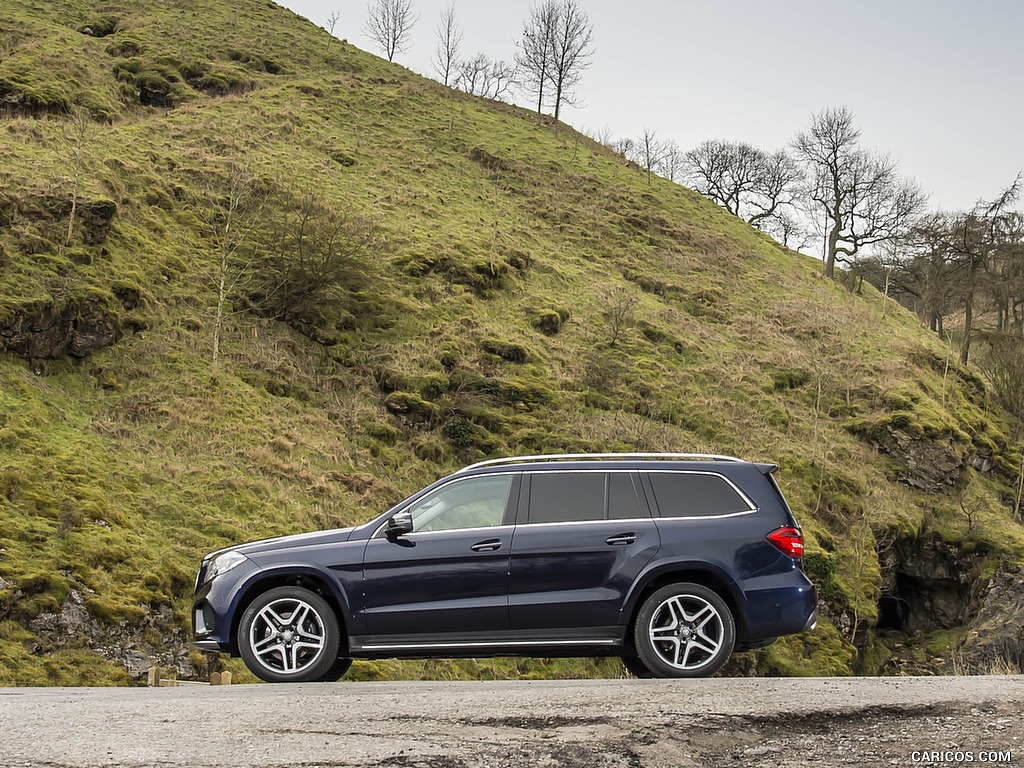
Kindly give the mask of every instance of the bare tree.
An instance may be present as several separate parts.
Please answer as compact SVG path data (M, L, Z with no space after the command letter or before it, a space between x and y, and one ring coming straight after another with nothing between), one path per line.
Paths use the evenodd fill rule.
M456 67L461 49L463 34L456 20L454 4L451 4L442 11L439 24L435 32L438 41L436 50L432 61L434 68L446 86L451 85L451 78Z
M1024 242L1024 213L1017 211L1008 211L1003 214L999 229L999 237L990 257L985 265L986 271L985 288L996 309L996 330L1006 334L1014 330L1024 336Z
M859 148L860 131L853 126L853 115L847 108L826 108L812 117L810 128L798 134L793 143L794 149L808 170L805 192L812 215L824 225L825 234L824 273L834 278L836 261L851 262L861 249L897 240L909 231L925 203L925 196L916 185L900 178L896 171L896 162L889 156L870 152Z
M93 121L87 110L81 107L74 107L70 111L67 119L61 123L60 136L57 153L63 165L70 175L66 178L70 202L70 208L66 233L63 245L68 248L72 243L82 188L89 158L89 149L95 138Z
M628 137L613 140L608 146L611 150L631 162L635 152L635 139Z
M602 127L588 134L593 140L599 144L609 148L611 147L614 141L614 135L611 127L606 124Z
M419 17L414 13L411 0L373 0L368 6L368 18L363 30L364 34L377 44L387 57L389 61L393 61L396 54L406 52L412 29Z
M945 339L944 318L959 303L958 269L951 246L949 234L960 214L933 212L919 219L902 244L893 277L894 296L915 311L924 323L941 338Z
M581 79L583 71L591 64L593 52L593 27L587 15L576 0L560 0L556 26L554 32L551 65L548 72L548 79L554 90L554 119L556 128L559 120L562 103L572 106L579 105L574 89Z
M685 155L680 149L674 140L667 140L663 142L663 150L658 167L658 171L660 175L672 182L678 182L682 175L683 171Z
M461 61L456 65L454 87L474 95L497 100L509 93L516 80L516 68L504 61L491 59L485 53L478 53L473 58Z
M285 321L316 323L321 315L346 294L356 292L364 282L364 264L378 247L379 235L376 221L361 215L336 209L314 190L289 190L275 200L275 216L261 222L257 236L259 258L246 298L257 314Z
M1013 241L1017 216L1010 208L1019 198L1022 178L1018 176L1012 185L991 201L979 201L971 211L958 217L950 233L950 249L963 274L964 337L960 353L960 362L965 365L969 358L975 319L974 312L979 286L979 276L1003 245Z
M522 38L518 43L516 62L524 76L526 88L537 95L537 114L541 114L548 96L554 108L554 120L557 127L562 104L574 105L578 103L574 89L592 60L593 50L593 28L587 15L576 0L541 0L531 7L524 25Z
M328 31L329 35L326 46L326 51L329 52L331 44L334 38L334 31L337 23L340 19L341 14L336 10L329 15L327 22L326 29Z
M254 279L256 272L256 229L262 218L268 196L245 166L233 166L228 169L226 178L208 184L204 195L195 201L195 211L202 223L199 242L193 243L193 248L200 257L199 271L212 286L215 294L212 348L211 353L211 375L214 380L218 376L225 325L229 316L236 312L233 303Z
M992 334L987 337L988 347L980 362L981 368L987 375L992 385L990 391L992 398L1013 417L1011 439L1015 441L1019 440L1024 430L1024 339L1014 335Z
M623 286L606 289L599 297L599 305L601 309L601 315L607 324L610 337L608 346L614 348L626 331L635 324L635 311L638 304L637 298Z
M545 96L554 50L554 39L559 16L559 0L540 0L530 7L529 14L524 24L522 38L518 41L515 61L524 78L524 85L537 96L537 114L540 116L546 103Z
M802 175L795 161L784 150L770 153L746 143L720 140L708 140L686 153L683 163L684 178L694 189L754 226L767 230L781 223L783 231L789 230L791 222L782 222L781 217L794 207L797 187Z
M631 159L639 165L646 171L647 183L651 184L652 173L658 169L667 150L665 143L658 139L655 131L644 127L641 135L631 145Z

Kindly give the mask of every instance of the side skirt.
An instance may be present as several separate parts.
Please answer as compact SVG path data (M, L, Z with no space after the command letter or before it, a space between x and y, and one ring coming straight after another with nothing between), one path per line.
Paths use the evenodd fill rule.
M414 657L442 657L537 656L596 656L621 654L623 645L622 627L604 627L591 630L585 635L554 631L545 632L531 631L509 632L498 638L492 633L432 634L418 635L354 636L349 638L349 656L363 658Z

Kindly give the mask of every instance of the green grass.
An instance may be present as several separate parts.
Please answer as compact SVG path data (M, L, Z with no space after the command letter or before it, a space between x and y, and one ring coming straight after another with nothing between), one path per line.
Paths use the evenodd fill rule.
M780 479L805 528L829 611L819 630L748 657L763 674L849 673L858 661L832 621L853 608L870 621L880 572L870 544L887 529L936 532L951 542L988 548L991 561L1022 558L1024 535L999 501L1009 477L987 476L973 486L985 505L969 532L952 491L927 495L895 482L895 467L863 439L888 424L942 442L966 457L976 445L994 448L1004 469L1018 461L1003 421L953 363L944 376L948 351L911 316L869 289L860 297L821 277L816 262L785 250L690 191L630 169L621 158L565 127L554 133L523 110L466 97L337 41L327 53L327 34L271 3L92 3L73 0L44 4L14 3L0 31L0 86L22 105L0 117L0 327L48 302L98 306L125 329L119 343L80 359L26 361L12 353L0 354L0 579L0 682L123 683L125 674L78 639L55 647L31 628L41 613L58 611L70 590L80 592L98 625L171 648L170 630L186 627L192 576L204 551L249 539L363 522L423 484L476 458L520 452L644 450L726 452L781 465ZM382 237L359 264L366 280L337 292L322 327L296 329L230 306L219 376L210 377L215 288L208 213L237 167L277 196L314 188L329 209L377 221ZM616 664L564 661L357 664L363 678L618 675ZM75 171L78 203L116 204L110 232L103 239L87 221L65 242ZM621 301L626 309L618 338L610 318ZM151 624L161 605L172 607L172 623ZM162 95L160 105L140 103L141 87ZM77 31L86 25L112 33L97 38ZM272 202L261 218L282 217Z

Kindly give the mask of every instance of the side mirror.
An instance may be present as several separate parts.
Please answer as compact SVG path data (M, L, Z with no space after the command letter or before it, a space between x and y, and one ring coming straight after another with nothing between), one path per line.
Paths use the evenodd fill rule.
M414 525L411 512L407 511L402 511L394 515L388 522L386 528L386 533L389 538L395 538L413 531Z

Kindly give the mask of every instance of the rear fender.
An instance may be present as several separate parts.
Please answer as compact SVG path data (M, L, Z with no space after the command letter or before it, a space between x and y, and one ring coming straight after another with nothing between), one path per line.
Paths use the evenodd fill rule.
M740 638L745 634L746 620L744 595L726 568L721 564L711 561L697 561L686 559L669 561L660 561L641 573L628 592L620 612L619 625L630 624L642 600L650 590L651 585L691 581L705 585L719 593L733 611L737 627L737 634Z

